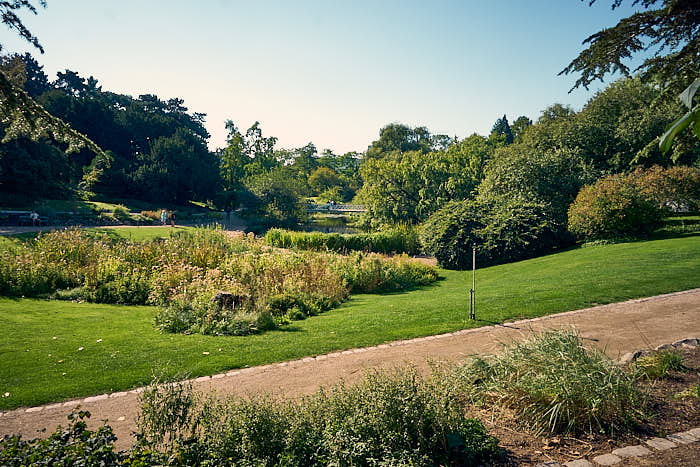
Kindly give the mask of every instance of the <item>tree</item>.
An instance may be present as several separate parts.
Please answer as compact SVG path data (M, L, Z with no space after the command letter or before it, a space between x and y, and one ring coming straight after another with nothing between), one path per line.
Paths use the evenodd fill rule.
M507 119L505 113L502 118L497 119L492 129L491 134L502 135L505 137L505 141L506 145L510 144L514 141L514 137Z
M333 170L327 167L319 167L311 173L308 178L308 184L315 194L319 194L324 191L334 187L342 185L342 181L339 175Z
M37 10L34 4L33 0L0 0L0 16L2 23L7 25L10 29L14 29L20 36L29 42L42 53L45 51L39 42L38 38L31 33L24 25L17 14L18 11L25 8L35 15L37 14ZM46 8L46 0L39 0L38 3L41 7Z
M69 153L84 147L88 148L96 155L90 166L92 170L86 173L82 181L82 188L89 191L104 169L110 165L111 157L89 138L73 129L60 119L53 116L34 101L27 92L16 85L6 76L4 72L0 70L0 125L4 130L3 143L21 137L26 137L35 141L45 137L53 137L56 141L67 144ZM37 10L32 0L0 0L0 16L2 23L13 29L22 37L43 53L43 48L36 37L24 25L18 15L19 10L26 9L32 13L37 15ZM43 0L39 0L38 4L45 8L47 3ZM0 45L0 54L2 49Z
M533 124L532 120L525 116L520 116L515 120L511 126L511 128L514 140L516 140L520 138L527 128Z
M258 174L246 180L246 186L255 197L253 206L248 209L261 217L266 224L275 226L288 227L293 227L299 224L306 216L305 206L301 197L302 189L292 168L287 166L273 168L270 172Z
M425 153L429 152L433 149L432 145L430 132L424 127L418 127L412 128L406 125L398 123L391 123L381 129L379 139L372 142L367 151L367 157L370 158L380 157L385 154L395 151L403 152L414 151Z
M422 222L431 214L449 201L470 198L483 178L485 164L490 159L496 148L502 146L502 138L487 138L475 134L462 141L453 143L447 150L424 153L417 151L402 152L395 151L380 158L369 158L363 161L359 171L364 182L359 194L367 206L369 216L385 222L393 222L400 221L414 223Z
M580 75L571 90L581 86L586 87L595 80L602 80L606 75L619 73L629 77L632 71L624 62L640 52L655 49L653 55L645 60L633 72L639 72L643 80L656 80L665 90L663 98L668 99L678 94L697 78L699 67L698 57L700 52L700 3L690 0L632 0L631 4L643 9L620 21L616 26L599 31L585 39L583 43L588 45L560 74L576 73ZM625 0L612 0L612 9L620 7ZM587 0L592 5L597 0Z

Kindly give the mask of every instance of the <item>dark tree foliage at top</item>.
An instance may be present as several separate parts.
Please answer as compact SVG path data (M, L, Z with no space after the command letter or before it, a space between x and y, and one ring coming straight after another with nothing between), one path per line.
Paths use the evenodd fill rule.
M582 86L587 88L590 83L596 80L602 80L608 74L620 73L629 77L632 70L623 62L639 52L654 50L654 54L633 71L640 72L643 79L654 78L674 97L697 78L700 67L700 3L696 0L633 0L631 5L640 7L644 9L620 21L616 26L599 31L584 40L583 44L589 44L560 74L576 73L580 75L572 89ZM625 0L613 0L612 9L620 7ZM597 0L586 0L591 5Z
M89 138L76 131L60 119L52 115L32 99L33 93L38 91L35 85L42 80L41 67L35 68L30 65L23 70L23 80L29 85L24 89L13 81L12 77L6 75L4 69L0 69L0 129L1 143L6 143L14 139L25 138L35 141L49 137L67 146L68 152L73 152L85 147L95 155L84 174L80 183L82 189L89 192L111 162L111 155L105 152ZM0 0L0 20L43 53L44 49L39 42L38 38L29 31L18 16L18 12L25 9L36 15L37 10L32 0ZM38 0L38 5L45 8L46 0ZM0 43L0 54L3 47ZM30 56L26 53L25 58Z
M0 16L2 23L6 25L11 29L15 30L20 36L29 42L43 53L44 49L39 42L38 38L31 33L22 22L17 14L18 11L25 8L36 15L37 11L33 0L0 0ZM46 0L39 0L37 3L42 7L46 7Z

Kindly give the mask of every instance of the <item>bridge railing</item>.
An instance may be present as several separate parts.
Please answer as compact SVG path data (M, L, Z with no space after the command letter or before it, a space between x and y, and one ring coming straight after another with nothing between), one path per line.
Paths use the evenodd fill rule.
M331 204L327 203L323 204L318 204L308 203L307 206L307 211L310 212L365 212L367 208L363 205L355 204Z

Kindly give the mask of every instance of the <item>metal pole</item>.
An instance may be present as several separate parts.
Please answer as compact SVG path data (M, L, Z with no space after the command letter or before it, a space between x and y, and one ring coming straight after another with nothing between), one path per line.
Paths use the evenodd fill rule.
M475 249L473 246L473 254L472 258L473 266L473 272L472 277L473 281L472 288L470 291L470 319L475 321Z

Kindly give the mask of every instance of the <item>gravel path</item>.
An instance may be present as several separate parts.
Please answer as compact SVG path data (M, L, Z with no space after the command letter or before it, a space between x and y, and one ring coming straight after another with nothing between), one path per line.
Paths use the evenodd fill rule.
M383 344L375 347L355 349L293 361L240 370L234 370L224 374L198 378L194 382L195 388L201 391L216 391L218 395L267 393L290 397L311 393L321 386L335 383L341 379L351 383L369 369L389 368L410 363L426 370L428 361L454 361L464 359L471 355L497 352L503 343L522 338L532 332L547 328L576 328L584 339L607 352L610 357L617 358L627 352L671 342L688 337L700 336L700 288L687 291L607 305L534 319L461 331L454 333ZM107 419L119 438L117 445L122 450L130 445L138 408L137 390L36 407L19 409L0 414L0 435L18 433L26 437L36 437L39 429L46 428L49 433L59 424L66 425L66 415L78 404L93 414L90 423L94 427Z

